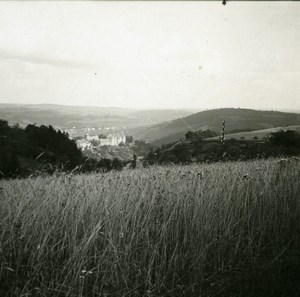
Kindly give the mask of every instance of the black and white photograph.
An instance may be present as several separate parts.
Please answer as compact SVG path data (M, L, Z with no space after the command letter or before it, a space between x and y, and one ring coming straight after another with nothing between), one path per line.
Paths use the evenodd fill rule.
M236 0L194 1L10 1L0 1L0 297L299 297L300 291L300 1L240 1Z

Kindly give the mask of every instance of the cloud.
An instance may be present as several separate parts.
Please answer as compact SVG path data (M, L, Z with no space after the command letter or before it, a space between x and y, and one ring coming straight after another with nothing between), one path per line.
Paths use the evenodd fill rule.
M87 63L82 62L63 59L57 58L46 57L46 56L35 54L19 54L14 52L10 52L5 50L0 50L0 59L9 60L13 60L17 61L30 63L38 65L43 65L55 67L66 68L87 68L92 67L92 65Z

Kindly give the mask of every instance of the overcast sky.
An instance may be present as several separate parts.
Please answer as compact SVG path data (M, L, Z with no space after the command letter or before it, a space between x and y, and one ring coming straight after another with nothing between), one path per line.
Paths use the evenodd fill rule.
M259 109L300 109L300 2L230 2L224 7L220 1L212 2L60 2L41 1L14 2L0 2L0 103L45 103L73 105L112 106L144 108L194 108L243 107Z

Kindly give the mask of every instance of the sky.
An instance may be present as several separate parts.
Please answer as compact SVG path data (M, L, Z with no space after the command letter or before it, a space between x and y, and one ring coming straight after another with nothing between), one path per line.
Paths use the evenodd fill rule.
M207 109L225 107L233 107L263 109L300 109L300 4L296 2L228 2L225 7L220 1L208 2L172 2L166 1L144 2L44 1L6 2L0 1L0 103L51 104L101 106L113 106L135 108L183 108Z

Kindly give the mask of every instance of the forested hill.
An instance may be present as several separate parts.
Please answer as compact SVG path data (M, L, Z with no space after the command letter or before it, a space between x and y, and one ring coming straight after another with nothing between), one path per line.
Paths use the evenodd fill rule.
M57 131L51 126L42 126L28 125L24 130L17 125L12 127L8 125L7 121L0 120L0 179L3 177L23 176L28 174L37 170L52 170L58 166L62 166L66 169L71 169L81 164L84 160L81 152L77 147L75 141L69 139L67 135L61 131Z
M189 116L155 125L149 128L137 131L135 136L158 145L170 143L179 140L188 131L193 129L195 131L208 129L216 132L220 132L222 128L222 121L226 120L226 131L243 130L257 130L278 127L282 127L296 125L300 125L300 113L289 113L274 111L262 111L247 109L224 108L199 112Z

